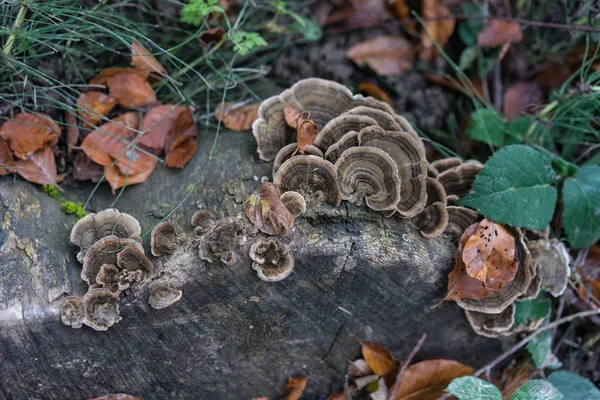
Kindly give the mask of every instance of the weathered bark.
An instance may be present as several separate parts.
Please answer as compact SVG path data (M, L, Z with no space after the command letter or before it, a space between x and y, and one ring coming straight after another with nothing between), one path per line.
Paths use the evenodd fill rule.
M399 357L405 357L423 331L429 335L418 358L447 357L479 367L499 353L499 342L475 335L460 309L450 302L431 311L430 307L442 298L453 261L453 240L447 234L435 239L424 239L408 219L384 218L378 213L345 202L339 207L310 205L307 213L296 220L296 228L281 240L290 245L297 263L289 278L272 284L260 280L252 268L247 246L238 247L236 264L205 263L190 251L159 260L151 258L162 272L161 279L174 282L183 290L183 298L168 309L154 310L147 303L147 292L140 298L124 297L120 303L123 320L105 332L96 332L86 327L76 330L62 325L57 318L57 306L66 295L84 295L86 286L79 276L81 268L75 257L77 249L69 243L69 232L75 218L63 215L58 204L34 186L5 176L0 181L1 219L0 245L0 397L9 398L80 399L115 392L127 392L148 399L247 399L260 396L276 398L289 375L310 375L305 399L322 398L342 385L347 362L360 356L358 340L379 342ZM254 177L270 176L271 165L257 162L253 137L247 133L223 133L213 159L195 194L170 218L191 235L190 218L201 202L218 216L243 216L243 202L260 184ZM184 195L203 169L213 137L203 132L196 159L181 172L159 167L146 183L127 188L115 206L139 219L144 231L151 229ZM114 198L104 185L91 202L90 210L100 210L110 206ZM83 185L70 191L66 196L85 198L93 186ZM144 244L149 255L148 235Z

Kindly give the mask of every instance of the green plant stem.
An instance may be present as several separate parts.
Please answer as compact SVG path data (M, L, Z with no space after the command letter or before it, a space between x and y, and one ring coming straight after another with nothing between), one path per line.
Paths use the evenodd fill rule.
M13 47L16 37L15 31L19 29L25 17L26 12L28 3L28 0L24 0L19 11L15 21L14 21L11 32L4 46L3 51L4 56L9 57Z
M188 64L183 68L179 70L172 75L172 79L176 79L182 75L186 73L200 64L200 63L213 54L224 44L225 40L225 35L219 42L209 51L200 57Z

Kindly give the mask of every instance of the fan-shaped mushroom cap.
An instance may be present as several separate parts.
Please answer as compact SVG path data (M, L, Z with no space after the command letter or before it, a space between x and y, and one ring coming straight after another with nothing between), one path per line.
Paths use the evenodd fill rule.
M427 164L424 147L422 141L414 138L411 134L404 132L387 131L375 126L362 129L359 133L359 145L379 148L391 156L397 166L400 180L401 198L397 205L398 214L408 218L414 216L424 209L427 201L426 183L427 171Z
M286 161L278 170L274 177L274 183L281 192L291 191L295 191L303 194L305 198L313 199L320 202L324 202L339 205L341 201L341 195L337 183L337 175L336 170L333 164L321 158L311 155L304 155L294 157Z
M119 315L118 294L114 293L107 289L103 288L98 289L93 289L87 292L82 299L85 311L85 316L83 323L97 331L106 331L109 327L123 319Z
M448 206L447 210L449 218L447 227L444 234L451 234L457 241L466 229L477 221L480 215L475 211L471 209L463 207L457 206Z
M438 171L430 164L428 164L427 167L427 171L428 177L430 177L437 178L439 175L439 171Z
M345 151L336 162L335 166L337 173L338 183L344 200L359 203L364 199L369 207L378 211L390 210L395 209L401 197L401 186L397 166L391 156L381 149L367 146L352 147Z
M205 234L193 242L198 244L199 257L203 260L210 262L220 261L228 265L235 263L236 259L234 249L238 241L238 236L243 227L240 221L234 217L228 217L217 221Z
M438 180L432 177L427 176L426 181L426 186L427 200L426 205L430 205L436 202L440 202L446 206L447 204L447 198L446 193L444 188Z
M338 141L330 145L327 149L325 154L325 158L332 163L335 163L341 154L346 150L351 147L355 147L359 145L358 136L358 131L350 131L342 136Z
M195 227L194 232L195 235L199 236L207 232L214 224L213 215L210 211L206 210L201 210L194 213L191 220L191 224Z
M75 296L71 296L64 299L61 305L59 310L61 322L65 325L77 329L82 327L83 321L85 314L85 309L82 302L80 298Z
M376 121L376 125L380 127L385 131L396 131L398 132L402 130L394 117L394 113L387 112L377 109L365 106L358 106L346 112L346 114L351 115L360 115L365 116L371 118Z
M149 295L148 302L153 308L158 309L163 309L171 305L179 300L182 296L182 291L171 287L163 283L159 282L154 282L149 288Z
M80 247L80 251L77 256L79 262L83 262L86 252L100 239L110 235L122 238L138 239L141 232L141 228L138 221L133 217L127 214L111 208L97 213L88 214L77 222L72 229L70 237L70 241Z
M457 167L463 163L462 159L457 157L449 157L433 161L430 165L438 172L438 174Z
M474 331L480 335L494 338L499 336L504 333L508 333L514 325L516 308L513 302L500 313L496 314L490 314L473 311L465 311L465 314Z
M523 234L521 229L504 226L515 238L515 258L519 263L517 272L514 278L497 292L491 294L481 300L463 299L457 300L456 303L462 308L466 310L492 314L498 314L502 312L520 296L527 291L533 277L533 272L530 253L525 244Z
M537 268L533 262L531 264L533 273L532 274L533 276L529 286L523 294L517 298L517 301L521 301L533 299L537 297L542 287L542 280L537 273Z
M420 233L427 238L432 238L438 236L443 233L447 226L449 217L446 207L442 202L436 202L429 206L428 206L422 211L414 217L416 225L420 228Z
M258 237L251 247L249 255L253 261L252 267L256 270L259 277L263 280L271 282L279 281L287 277L293 269L295 260L288 246L279 242L279 240L272 238L263 239Z
M179 238L177 226L171 222L165 221L156 226L151 233L151 251L152 255L159 257L165 254L171 254L175 251L179 244L180 239Z
M292 191L284 192L280 197L280 199L284 205L290 212L294 217L297 217L305 212L306 212L306 203L304 197L300 193Z
M81 274L81 278L86 281L89 285L96 283L96 278L102 266L108 264L117 265L117 254L126 248L134 248L143 254L143 248L140 243L128 238L121 238L114 236L107 236L97 241L95 245L88 251L83 261L83 268Z
M118 281L119 268L114 265L110 264L105 264L101 266L101 267L96 277L96 282L106 288L113 292L117 292L119 290Z
M139 270L143 272L132 275L128 274L130 278L129 283L134 283L130 280L138 281L147 280L152 276L154 268L152 263L144 254L143 250L135 246L127 246L117 254L117 265L121 270L125 270L130 272L134 272Z
M377 123L374 119L367 116L361 115L343 114L333 119L319 131L314 141L314 145L325 151L330 146L339 141L343 136L349 132L354 131L358 132L362 129L369 126L377 125Z
M297 143L295 142L287 145L281 148L277 154L274 160L273 165L273 176L283 163L287 160L295 155L300 155L297 151ZM323 158L323 152L317 147L313 145L307 145L304 154L309 155L314 155L318 157Z
M449 200L456 200L467 195L473 183L478 172L483 168L482 164L474 160L469 161L458 166L459 167L452 168L440 173L437 179L444 186Z
M250 221L255 224L256 228L262 232L272 235L277 235L286 234L294 226L294 217L281 200L279 191L275 185L269 181L260 186L259 190L250 196L246 203L245 212Z
M530 241L527 246L531 254L532 262L537 268L537 273L541 280L541 286L553 296L557 297L563 294L567 284L570 275L569 256L566 247L562 243L555 239L549 240L545 239Z
M260 159L267 161L273 160L279 150L286 145L295 141L297 134L296 130L288 126L285 120L283 110L285 105L279 96L274 96L262 102L258 111L258 117L254 122L252 126L253 133L257 142L257 149Z

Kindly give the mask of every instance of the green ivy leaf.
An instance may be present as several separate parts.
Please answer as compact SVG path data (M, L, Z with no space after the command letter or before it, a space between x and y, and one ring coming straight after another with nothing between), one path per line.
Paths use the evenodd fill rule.
M453 380L445 391L462 400L502 400L502 393L492 384L481 379L470 376L465 377L460 377Z
M600 166L592 165L580 168L573 177L567 179L564 184L563 189L563 199L564 203L563 220L563 224L571 247L576 248L584 248L592 245L600 239Z
M600 400L600 390L589 380L577 374L566 371L556 371L548 376L548 381L552 383L564 396L564 400L579 400L583 399L590 400Z
M543 297L543 293L534 299L514 302L516 306L515 315L515 325L526 325L530 321L539 320L545 318L550 314L551 302L549 299Z
M511 395L510 400L559 400L563 399L563 396L550 382L542 380L533 380L524 384Z
M503 146L505 139L505 122L501 116L492 108L481 108L472 113L467 127L465 131L466 135L476 140L496 146Z
M522 145L511 145L503 148L493 155L478 174L473 184L471 193L458 202L462 205L473 208L488 218L500 223L533 229L543 229L551 220L555 207L557 196L556 188L551 185L556 177L549 160L540 152L530 147Z

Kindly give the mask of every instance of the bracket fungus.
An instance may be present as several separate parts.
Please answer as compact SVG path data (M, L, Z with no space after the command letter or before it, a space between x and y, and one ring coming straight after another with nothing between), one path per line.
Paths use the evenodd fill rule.
M284 205L290 212L295 218L302 214L306 212L306 203L304 197L300 193L292 191L284 192L280 197L280 199Z
M324 202L336 205L339 205L342 199L337 182L337 175L335 166L330 162L316 156L310 155L302 155L288 159L278 170L274 177L274 183L281 192L294 191L301 193L306 198L313 199L319 202Z
M447 209L449 219L445 233L452 235L452 236L456 242L466 229L473 224L479 219L479 215L477 211L467 208L459 206L448 206Z
M77 329L82 327L85 314L85 309L83 303L79 297L73 296L65 298L60 307L59 311L61 322L65 325Z
M172 254L178 246L180 241L177 226L171 222L165 221L159 224L151 231L151 254L157 257L163 256L165 254Z
M541 286L553 296L557 297L563 294L566 288L570 274L569 257L566 247L556 239L546 240L548 239L541 239L528 242L527 246L531 254L532 262L537 268L537 274L541 281Z
M319 132L314 141L314 145L325 151L332 145L337 142L350 131L354 131L358 132L364 128L371 126L377 126L377 122L375 119L362 115L357 115L343 114L333 119Z
M82 300L85 311L85 316L83 320L83 323L97 331L104 331L122 319L119 314L118 297L118 293L114 293L107 289L103 288L89 290L84 296Z
M193 241L198 247L198 254L201 259L210 262L219 261L227 265L231 265L235 263L236 257L234 250L239 241L238 236L243 230L242 221L234 217L227 217L217 221L206 233Z
M466 196L469 192L477 174L483 168L483 164L474 160L470 160L455 167L452 167L440 173L437 177L438 181L443 185L446 191L449 201L457 200L462 197Z
M379 109L363 106L358 106L346 112L347 115L360 115L371 118L376 121L376 124L370 124L372 125L376 125L380 127L385 131L395 131L400 132L401 128L394 117L394 112L387 112Z
M101 266L101 267L96 277L96 283L103 285L101 286L112 291L113 292L120 291L118 281L119 268L114 265L110 264L105 264Z
M287 245L283 244L275 238L258 238L251 247L249 254L253 262L252 267L257 273L260 279L270 282L274 282L279 281L287 277L293 270L295 261L292 253Z
M99 240L109 235L121 238L139 239L141 232L141 228L138 221L133 217L127 214L111 208L95 213L88 214L77 222L72 229L70 237L70 241L80 247L80 251L77 256L78 261L82 263L88 250Z
M340 138L339 140L328 147L325 154L325 159L335 164L340 155L346 150L351 147L359 146L359 142L358 138L359 132L355 131L349 131Z
M140 246L132 246L134 245L126 247L117 254L117 265L120 269L123 276L122 281L127 283L127 288L132 283L147 281L152 277L154 270L152 262L145 256L143 248Z
M275 185L269 181L260 186L259 190L250 196L247 201L245 209L246 215L259 231L272 235L277 235L286 234L294 226L294 216L281 200L279 191Z
M442 159L436 160L430 163L430 167L435 171L435 177L442 173L450 169L457 167L463 163L462 159L455 157L448 157Z
M277 171L285 161L299 154L298 153L298 143L294 142L287 145L281 148L278 152L274 160L273 165L273 175L275 175ZM304 150L304 154L309 155L314 155L318 157L323 158L323 152L317 147L313 145L307 145Z
M182 298L182 291L177 289L173 288L166 284L161 282L154 282L149 288L149 295L148 302L150 306L156 309L163 309L168 307Z
M359 204L364 199L367 205L373 210L382 211L395 209L401 197L401 189L397 165L389 154L378 148L366 146L361 146L348 149L340 156L335 165L339 186L343 199Z
M194 232L195 235L200 236L208 231L214 224L213 216L211 212L207 210L199 210L192 215L191 224L195 227Z
M466 317L475 332L480 335L488 337L497 337L502 334L512 333L512 329L515 321L515 314L516 308L513 302L501 312L497 314L485 313L473 311L465 311Z
M102 266L106 264L117 265L117 258L119 253L126 248L134 248L143 253L143 248L140 243L132 239L126 238L121 238L114 236L108 236L99 240L87 253L83 261L83 268L81 274L81 278L86 281L89 285L96 283L96 278Z

